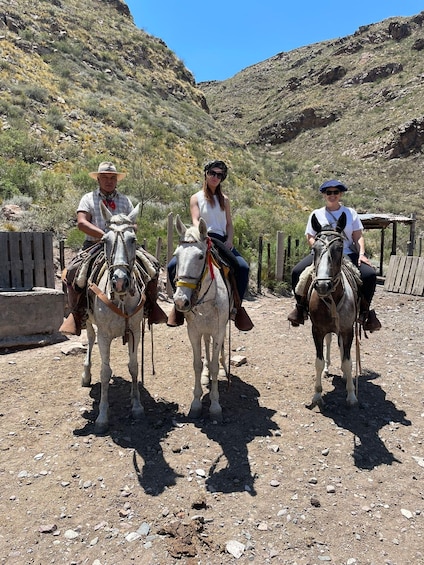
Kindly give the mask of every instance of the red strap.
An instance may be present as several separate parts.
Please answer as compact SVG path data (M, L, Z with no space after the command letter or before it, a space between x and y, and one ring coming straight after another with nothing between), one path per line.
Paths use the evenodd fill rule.
M207 242L208 256L207 254L208 260L208 266L211 276L212 281L215 278L211 253L212 241L210 237L207 237Z

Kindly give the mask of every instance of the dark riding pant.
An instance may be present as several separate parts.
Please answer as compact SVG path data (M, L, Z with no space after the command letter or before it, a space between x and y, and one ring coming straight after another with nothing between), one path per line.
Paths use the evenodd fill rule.
M361 262L359 269L361 276L362 283L361 292L362 295L369 305L370 305L375 292L377 278L375 269L371 266ZM312 252L295 265L291 274L293 292L294 292L301 274L304 270L304 269L313 264L314 256ZM344 256L349 258L354 265L358 265L358 254L350 254Z

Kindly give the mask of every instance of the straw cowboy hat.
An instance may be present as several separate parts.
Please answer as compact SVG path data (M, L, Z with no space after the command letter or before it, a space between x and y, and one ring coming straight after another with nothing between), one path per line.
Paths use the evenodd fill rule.
M123 179L126 175L126 173L120 172L117 171L116 168L112 162L101 162L98 167L98 171L89 173L89 176L93 178L93 179L97 179L99 174L115 174L117 175L117 179L118 181Z

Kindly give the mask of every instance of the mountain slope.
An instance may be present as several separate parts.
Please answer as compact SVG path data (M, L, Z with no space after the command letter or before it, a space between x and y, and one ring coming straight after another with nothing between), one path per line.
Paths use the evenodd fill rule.
M400 211L396 188L401 184L403 194L410 192L414 206L422 208L422 148L424 141L424 111L422 93L424 78L424 12L411 18L392 18L376 24L362 27L351 36L303 47L287 53L281 53L263 62L245 69L230 79L222 82L203 83L199 85L205 94L213 117L227 129L231 130L247 143L258 146L264 151L306 164L305 170L312 168L319 173L319 177L342 176L350 186L368 191L366 203L358 194L358 201L369 206L370 190L373 204L382 211L389 205ZM394 194L389 201L379 193L383 190ZM405 202L404 211L412 212L410 204Z

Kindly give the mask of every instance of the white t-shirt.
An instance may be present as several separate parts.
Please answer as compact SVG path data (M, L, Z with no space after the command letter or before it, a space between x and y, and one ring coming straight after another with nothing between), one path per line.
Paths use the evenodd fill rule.
M200 215L205 221L207 225L207 231L224 236L226 235L226 227L227 223L226 218L226 211L221 209L216 195L214 195L215 206L212 207L205 197L203 190L196 193Z
M344 211L347 217L346 226L343 231L344 239L344 243L343 254L351 254L353 250L349 247L353 243L352 232L359 230L363 230L363 225L356 211L352 208L346 207L342 205L337 211L332 211L331 213L324 207L315 210L310 214L306 228L305 235L309 234L315 236L317 232L313 229L311 220L314 213L321 227L328 225L335 229L338 220Z

